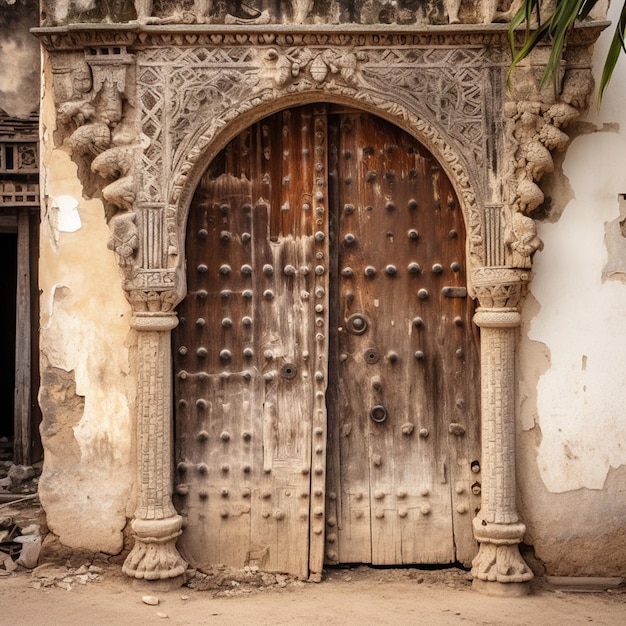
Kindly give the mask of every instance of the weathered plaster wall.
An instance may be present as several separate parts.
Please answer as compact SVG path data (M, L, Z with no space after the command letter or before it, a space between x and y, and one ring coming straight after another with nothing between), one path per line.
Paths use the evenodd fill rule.
M29 29L38 25L37 0L0 0L0 69L0 111L12 117L22 118L37 110L39 105L39 44L36 38L30 34Z
M599 113L594 106L579 126L562 165L562 180L552 187L559 190L552 199L552 212L537 230L546 247L534 259L531 292L525 306L519 362L520 369L518 463L521 512L528 526L526 541L534 545L536 555L545 562L549 574L570 575L624 575L626 571L626 549L623 538L626 516L626 321L626 241L619 223L625 217L619 196L626 192L626 115L622 104L626 86L626 65L622 59ZM611 29L596 46L596 76L598 80ZM609 16L617 20L617 3Z
M56 114L50 93L45 92L42 109L43 132L42 179L46 205L42 208L40 262L41 316L41 385L39 399L43 415L42 438L45 448L45 462L40 484L40 498L46 511L49 528L68 546L115 553L122 549L122 530L133 510L132 489L135 475L133 406L135 382L132 375L131 353L134 337L129 329L129 307L121 288L121 277L113 253L106 248L110 234L100 199L84 200L76 166L64 150L52 147Z

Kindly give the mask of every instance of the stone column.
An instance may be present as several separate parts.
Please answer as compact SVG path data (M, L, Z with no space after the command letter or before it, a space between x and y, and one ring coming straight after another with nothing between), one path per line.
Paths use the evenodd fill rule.
M474 276L474 287L481 306L477 309L474 320L481 330L481 352L482 490L481 509L473 522L475 537L479 543L479 551L473 562L472 572L475 588L485 593L496 595L522 595L528 593L527 582L534 576L521 556L518 548L526 529L519 517L516 506L515 444L515 348L520 320L519 307L526 277L523 272L501 268L484 268Z
M182 519L176 512L172 504L172 401L170 336L178 321L174 312L134 312L131 324L138 332L137 454L138 480L138 504L132 524L135 537L135 543L123 566L124 573L135 578L150 580L174 579L183 575L187 565L178 552L174 544L181 533Z

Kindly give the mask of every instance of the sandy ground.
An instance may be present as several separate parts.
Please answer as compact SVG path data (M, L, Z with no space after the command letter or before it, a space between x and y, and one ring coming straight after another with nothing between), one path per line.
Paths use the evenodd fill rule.
M532 595L521 598L487 597L472 589L469 572L456 568L378 568L363 566L327 569L321 583L307 583L284 576L265 574L254 569L232 570L218 567L208 574L190 571L186 585L166 591L135 583L121 573L121 558L102 555L83 555L48 549L48 558L42 553L39 566L32 570L21 567L10 573L0 567L0 626L131 625L171 624L182 625L292 625L338 624L359 626L389 624L525 626L563 625L572 626L583 624L626 626L626 587L598 593L572 593L550 587L539 577L534 581ZM29 500L18 505L0 505L0 515L17 521L22 528L41 520L38 501ZM145 595L152 595L159 603L151 606L142 601Z
M618 591L598 593L575 593L559 591L537 583L531 596L520 598L486 597L472 589L467 572L455 568L431 571L409 568L379 569L362 566L327 571L322 583L307 583L279 578L279 584L255 586L233 580L193 579L196 589L185 586L169 591L138 589L120 573L119 566L103 567L92 581L71 574L73 570L60 566L42 572L18 571L0 578L0 624L27 625L175 624L179 625L222 624L349 624L503 625L576 625L581 624L626 625L626 593ZM158 605L146 605L142 599L148 593L158 599Z

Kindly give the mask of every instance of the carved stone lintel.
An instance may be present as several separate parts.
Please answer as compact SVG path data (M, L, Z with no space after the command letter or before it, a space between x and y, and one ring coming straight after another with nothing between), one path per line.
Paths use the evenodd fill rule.
M138 480L139 490L137 507L132 525L135 535L135 545L124 563L124 572L129 576L151 580L174 578L185 572L186 564L176 550L175 543L181 529L182 519L176 512L172 504L172 497L171 378L170 332L179 323L174 313L137 311L132 315L131 326L138 331L138 385L137 402Z

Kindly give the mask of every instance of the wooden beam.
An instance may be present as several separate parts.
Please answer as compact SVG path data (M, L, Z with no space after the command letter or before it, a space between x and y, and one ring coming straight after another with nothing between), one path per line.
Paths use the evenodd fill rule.
M30 465L32 461L31 456L31 421L30 416L31 394L31 309L29 243L30 233L28 211L18 212L17 257L16 318L15 377L14 432L14 460L16 464Z

